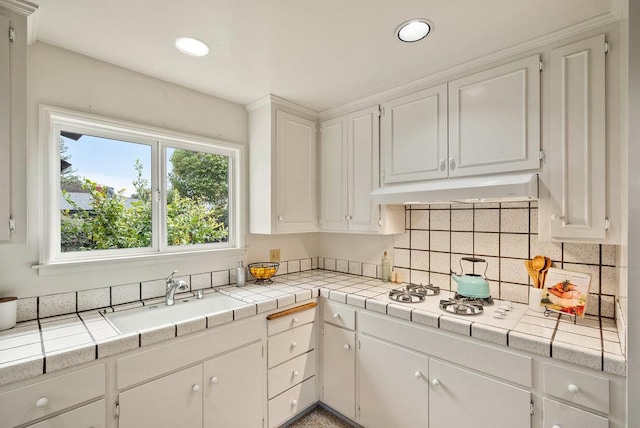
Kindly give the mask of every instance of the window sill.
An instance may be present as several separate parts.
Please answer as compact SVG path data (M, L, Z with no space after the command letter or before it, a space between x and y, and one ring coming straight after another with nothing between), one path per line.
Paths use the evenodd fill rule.
M32 268L38 271L38 276L45 276L72 273L85 272L116 268L122 268L149 265L176 260L176 261L197 256L231 256L244 255L246 252L246 248L226 248L224 249L185 251L170 253L135 255L131 255L124 257L67 261L45 264L33 265Z

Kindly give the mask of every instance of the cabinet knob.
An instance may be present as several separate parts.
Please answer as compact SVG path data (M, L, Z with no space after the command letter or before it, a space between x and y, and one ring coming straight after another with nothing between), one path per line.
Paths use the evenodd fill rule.
M348 215L347 218L347 220L351 220L354 218L350 215Z
M279 216L276 218L280 221L283 221L283 216L279 215L281 216Z
M349 350L351 348L349 344L345 344L344 347L345 350Z
M294 348L298 346L297 342L292 342L291 344L291 348Z
M451 170L455 170L456 166L456 162L454 158L450 158L449 161L449 169Z
M340 318L340 314L338 313L334 313L333 316L333 318L337 320L338 319Z
M564 216L561 216L555 213L551 215L551 218L553 221L564 220Z
M434 387L436 387L440 385L442 383L436 378L434 378L431 383Z
M196 384L192 387L193 392L199 392L201 388L200 385Z
M299 371L298 370L294 370L293 372L293 376L296 377L299 375Z
M292 407L297 406L298 402L298 401L294 399L291 403Z
M441 171L445 171L446 169L446 160L444 159L440 159L439 162L439 168Z
M210 382L212 384L216 384L218 382L218 378L216 377L211 377Z
M299 319L297 318L293 318L292 320L292 324L295 324L299 322Z
M414 374L414 375L416 378L420 378L422 377L422 373L420 371L416 371Z
M40 397L35 403L36 408L40 408L44 407L48 405L48 398L44 397Z
M579 387L577 385L573 384L569 384L568 387L568 391L572 393L576 393L579 392Z
M555 424L551 427L554 428L561 428L561 426L556 424Z

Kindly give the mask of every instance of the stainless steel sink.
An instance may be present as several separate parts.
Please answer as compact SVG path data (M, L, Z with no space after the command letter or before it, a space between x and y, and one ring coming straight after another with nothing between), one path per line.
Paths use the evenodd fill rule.
M192 297L185 299L176 299L174 306L167 306L162 303L143 307L105 314L108 321L121 333L129 333L151 328L165 324L174 323L235 308L247 304L236 299L217 293L207 294L202 300Z

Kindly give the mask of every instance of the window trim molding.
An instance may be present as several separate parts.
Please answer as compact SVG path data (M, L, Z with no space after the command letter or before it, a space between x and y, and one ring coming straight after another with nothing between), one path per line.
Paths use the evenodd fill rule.
M32 266L41 273L51 267L64 265L66 271L72 266L77 265L96 268L101 265L128 264L127 259L135 259L137 264L144 263L145 259L153 260L164 259L173 255L196 254L206 254L233 255L244 252L246 228L246 149L243 145L223 140L211 138L145 125L117 119L40 104L39 109L39 139L40 151L39 168L41 172L40 183L40 227L39 264ZM59 152L52 144L62 126L91 128L99 130L107 134L126 136L130 141L147 144L152 141L152 152L157 151L157 159L162 160L164 147L188 148L195 151L200 147L204 151L230 155L230 163L229 210L233 215L229 217L229 239L228 246L208 246L211 244L200 244L172 247L158 243L150 248L132 249L118 249L116 254L110 251L91 257L55 257L61 254L54 246L60 242L53 235L60 228L55 223L59 220L59 216L51 215L53 211L59 209L58 202L51 198L59 188L59 179L54 179L53 174L59 167ZM160 175L165 167L161 161L155 177L152 170L152 185L159 185L158 180L165 179ZM154 216L159 216L162 209L156 209ZM154 238L159 238L160 234L154 234Z

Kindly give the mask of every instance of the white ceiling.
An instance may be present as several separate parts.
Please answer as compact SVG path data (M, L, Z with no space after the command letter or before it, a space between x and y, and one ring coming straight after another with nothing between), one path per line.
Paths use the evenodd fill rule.
M40 7L36 14L36 39L245 105L271 93L314 110L321 111L363 98L478 57L584 21L609 14L615 0L193 0L187 1L165 0L35 0ZM394 30L399 23L415 17L429 18L434 24L432 34L420 42L405 45L394 38ZM173 41L178 36L193 36L210 44L211 54L204 58L187 57L174 48Z

